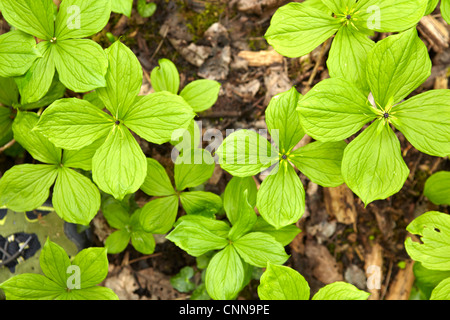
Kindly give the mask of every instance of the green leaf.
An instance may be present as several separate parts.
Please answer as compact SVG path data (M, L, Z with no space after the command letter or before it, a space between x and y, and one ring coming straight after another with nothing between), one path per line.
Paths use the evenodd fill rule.
M179 273L174 276L170 278L170 282L175 289L180 292L185 292L183 293L189 292L195 289L195 283L194 283L190 280L194 275L194 270L191 266L186 266L181 269Z
M432 13L436 8L439 2L439 0L428 0L428 3L427 8L424 15L428 15Z
M58 177L57 177L53 193L53 204L56 212L65 221L82 225L88 225L98 212L100 207L101 200L98 188L94 185L90 179L75 171L65 167L61 167L58 172Z
M57 100L63 98L66 91L66 87L59 81L59 78L56 73L48 91L44 97L39 100L35 102L25 104L20 107L21 110L28 110L37 109L48 106Z
M111 3L111 11L117 13L123 14L127 16L127 17L131 17L131 15L133 4L133 0L112 0Z
M55 299L66 292L66 288L63 288L53 281L40 274L24 273L26 274L20 274L13 277L0 284L0 289L5 290L6 300L51 300Z
M145 156L136 140L126 127L121 125L115 126L106 139L104 144L99 148L92 159L93 175L93 179L100 189L105 192L114 196L116 199L121 200L128 194L136 192L144 182L147 172L147 161Z
M228 240L214 233L206 226L204 224L215 220L203 217L202 218L207 220L202 224L198 223L194 220L187 222L183 221L176 226L174 230L169 233L166 237L169 240L173 242L179 247L190 255L197 257L202 255L211 250L220 250L228 245Z
M151 84L155 92L167 91L176 95L178 94L180 82L180 77L177 69L174 63L167 59L160 59L158 62L159 66L155 67L152 71L150 76Z
M138 0L137 6L137 10L140 15L145 18L147 18L153 15L157 7L155 3L151 2L149 3L148 4L146 0Z
M19 100L19 92L16 84L14 78L4 78L0 76L0 104L1 104L6 107L13 107L13 106L18 104ZM0 45L0 49L1 51L1 47Z
M178 219L175 224L175 227L182 223L183 223L183 226L189 226L196 227L200 226L208 230L218 236L223 238L227 238L230 230L230 226L226 221L213 219L198 215L184 215Z
M396 35L390 36L378 42L368 54L367 61L367 79L372 93L377 104L382 108L390 107L399 102L406 97L429 77L431 73L431 61L426 46L418 36L416 28L414 28Z
M84 249L79 252L72 261L72 265L79 266L81 275L80 283L81 289L89 288L98 284L102 282L106 277L108 273L108 266L107 249L98 247L89 247L91 248Z
M409 174L409 169L402 157L400 143L397 137L391 128L382 121L377 120L366 129L346 147L342 162L342 175L345 182L353 192L359 196L366 206L373 201L378 200L385 199L400 191L404 184Z
M303 137L305 134L301 126L299 117L296 111L297 105L300 95L295 87L293 87L289 90L277 95L272 98L265 112L267 126L272 139L278 146L281 153L284 153L291 151Z
M187 85L184 88L180 93L180 94L192 108L196 112L201 112L206 110L212 107L217 101L221 85L219 82L212 80L204 79L191 82Z
M126 126L128 127L141 137L150 142L160 144L168 142L172 139L172 135L175 130L181 128L185 129L188 127L195 115L190 106L186 103L184 99L179 96L166 92L157 92L143 97L137 100L123 119Z
M347 145L344 141L336 142L324 142L316 141L293 151L291 157L287 157L302 173L315 183L325 187L336 187L344 183L341 173L341 164L344 151Z
M450 154L450 90L446 89L432 90L415 96L392 108L392 122L396 128L402 132L406 138L415 148L424 153L434 156L444 157Z
M257 207L261 216L270 224L278 229L297 222L301 217L305 210L305 192L300 179L292 166L288 162L284 161L274 168L275 172L271 172L263 181L257 195Z
M33 158L44 163L53 164L59 164L61 161L61 149L56 147L46 138L39 132L33 130L33 129L39 120L39 116L34 113L26 112L18 112L12 127L14 134L14 138L31 154Z
M441 0L440 8L441 14L444 20L449 24L450 24L450 1L446 0Z
M267 234L259 232L254 232L244 235L232 243L234 247L244 261L251 265L262 268L267 266L268 261L274 264L283 264L289 257L286 253L282 245L271 236Z
M440 301L446 300L450 300L450 277L440 282L432 292L430 299L431 300L442 300Z
M109 235L107 239L105 241L105 246L108 250L108 254L117 254L125 250L129 243L131 236L130 232L124 229L119 230L113 232L113 233Z
M71 150L78 150L91 144L95 141L107 135L112 130L114 123L112 117L97 108L87 101L70 97L69 99L61 99L56 101L43 112L40 120L36 126L36 130L40 131L46 137L55 145L64 149Z
M405 242L405 248L407 252L412 259L421 263L426 268L432 270L440 270L445 271L450 270L450 255L448 249L450 245L450 216L447 214L435 211L430 211L421 215L412 221L406 228L411 234L419 235L421 242L414 242L411 238L407 238Z
M198 186L206 182L213 174L215 166L214 160L209 152L203 149L191 149L190 152L185 152L175 160L174 175L175 184L178 191Z
M63 155L62 164L67 167L81 169L87 171L91 171L92 167L92 159L95 154L97 150L104 142L106 137L102 137L89 145L78 150L64 150Z
M268 263L267 268L260 279L260 283L257 289L258 295L261 300L309 300L310 294L310 288L308 283L302 275L293 269L285 266L281 266L270 263Z
M253 232L260 232L265 233L270 235L278 242L285 246L289 245L293 240L301 231L299 228L294 225L290 225L277 229L268 223L259 215L256 221L251 230Z
M375 43L366 34L359 32L353 28L347 26L341 28L337 33L332 43L327 61L327 65L331 78L337 78L341 77L355 84L363 92L368 94L369 90L366 78L366 74L367 54L373 47Z
M187 129L178 129L173 132L170 143L175 147L175 149L179 150L181 155L185 150L190 151L192 149L201 147L201 139L202 139L199 125L196 120L192 120Z
M226 138L216 151L216 154L219 158L219 163L222 168L234 176L245 177L255 175L268 168L278 161L278 151L269 142L266 138L253 131L245 129L242 129L234 132L227 136Z
M15 31L11 31L0 36L0 77L11 77L20 76L26 73L30 68L34 62L39 56L39 52L36 48L36 42L34 37L17 30Z
M118 229L122 229L129 225L131 218L129 214L129 210L124 203L124 201L120 201L116 199L111 196L108 196L102 199L101 208L103 215L108 223L112 228Z
M176 195L169 196L155 199L150 201L145 205L143 207L140 216L140 223L144 230L151 233L156 234L164 234L168 232L172 227L175 222L177 216L179 203Z
M132 232L131 237L132 246L139 252L146 255L151 254L155 251L155 247L156 245L155 240L152 234L144 231L136 231Z
M257 188L255 180L251 177L233 177L227 184L223 196L223 206L226 213L228 219L233 226L237 222L239 218L239 214L242 204L246 198L253 209L256 205ZM247 191L247 197L245 197L245 191Z
M424 195L433 203L437 205L450 205L450 172L446 171L440 171L430 176L427 180L424 187Z
M264 37L275 50L282 55L291 58L303 56L309 53L337 32L341 25L338 19L334 18L326 12L317 9L313 6L308 4L308 2L302 3L297 3L291 2L281 7L276 11L271 20L270 25Z
M424 15L427 7L428 0L397 0L395 3L390 0L364 0L362 1L358 1L354 10L362 12L358 18L362 21L367 21L366 27L371 30L379 32L397 32L405 30L415 26Z
M57 171L55 165L31 164L20 164L22 165L17 165L6 171L0 181L0 205L3 205L12 210L19 212L24 212L34 210L45 202L49 196L49 190L55 180L57 175Z
M341 78L329 78L320 82L315 86L299 101L298 108L301 124L306 133L315 139L323 142L330 141L341 141L351 136L357 132L367 123L374 119L376 115L369 103L367 98L353 83Z
M222 200L220 196L211 192L199 191L191 191L187 192L181 192L180 197L181 203L183 207L187 214L196 214L203 215L208 217L212 217L219 212L222 208Z
M135 54L126 46L119 41L117 41L106 50L109 62L108 71L106 75L106 87L97 89L96 91L106 107L116 119L122 119L136 99L141 89L143 76L142 68Z
M109 288L105 287L97 286L86 288L75 290L71 290L68 295L70 300L119 300L118 296Z
M346 10L351 9L352 9L355 4L355 0L322 0L322 1L332 12L336 14L341 13L345 13Z
M14 121L13 116L12 110L9 108L1 107L0 105L0 140L7 135L7 134L11 132L11 129Z
M67 288L67 279L68 275L67 272L68 268L71 264L70 260L67 254L63 248L57 244L47 239L41 252L39 259L41 268L46 277L53 281L63 288Z
M54 78L55 72L54 54L49 42L43 41L38 44L37 48L41 55L38 59L37 58L27 72L23 75L15 78L15 80L19 90L21 98L21 104L24 105L38 101L46 95L50 89Z
M242 289L245 278L245 269L244 264L240 257L232 245L228 245L225 249L217 253L211 260L206 270L205 283L208 294L212 299L219 300L231 300L235 298Z
M147 158L147 175L140 189L150 196L166 196L175 194L175 191L172 185L172 183L164 167L156 160L151 158Z
M353 285L352 284L339 281L332 283L327 285L321 288L312 298L312 300L366 300L371 295L364 291L360 290Z
M250 205L247 199L248 197L248 192L246 189L243 196L239 200L242 202L238 203L239 207L237 214L237 219L231 228L228 236L231 241L235 241L252 229L257 220L257 216L254 210L254 207Z
M52 0L37 0L33 1L25 0L3 0L1 5L2 7L2 15L7 21L9 23L20 30L43 40L49 40L53 37L54 31L54 12Z
M422 291L426 292L427 296L431 296L431 292L441 281L450 277L450 270L446 271L432 270L426 269L420 262L416 261L413 266L413 270L415 278L415 283Z
M56 18L55 25L56 26L55 35L57 41L68 39L83 38L88 37L102 30L106 25L109 20L111 12L111 0L87 0L83 1L75 0L64 0L61 4Z
M67 40L59 41L53 45L54 62L61 81L67 88L75 92L87 92L97 88L106 86L105 76L108 68L108 60L105 52L99 44L89 39L71 39Z

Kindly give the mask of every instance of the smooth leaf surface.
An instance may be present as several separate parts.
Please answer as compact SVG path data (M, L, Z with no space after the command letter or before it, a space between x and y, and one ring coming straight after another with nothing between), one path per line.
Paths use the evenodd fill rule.
M112 195L119 200L123 199L126 195L137 191L144 182L147 172L147 161L145 156L136 140L126 127L121 125L115 127L106 139L104 144L98 149L94 156L92 161L93 173L93 179L100 189L105 192Z
M175 195L154 199L145 204L140 214L140 223L145 231L155 234L164 234L171 230L172 227L175 222L177 216L179 204L178 197Z
M122 230L117 230L110 234L106 240L105 241L105 246L108 250L108 254L117 254L125 250L129 243L131 236L130 232L124 229L120 229Z
M409 170L402 157L400 143L392 129L381 121L377 120L366 129L346 147L342 161L342 175L349 188L360 197L366 206L373 201L384 199L400 191L408 176Z
M63 288L67 287L67 280L68 276L67 269L71 264L70 260L67 254L63 248L57 244L51 241L46 240L43 248L39 257L40 265L41 268L46 277L53 281Z
M442 300L440 301L449 300L450 298L450 277L449 277L438 284L432 292L430 299L431 300Z
M90 247L80 251L75 257L72 262L72 265L79 266L81 275L80 283L81 289L89 288L98 284L102 282L106 277L108 273L108 263L107 252L106 248L100 247Z
M180 94L192 108L196 112L201 112L206 110L213 106L217 101L221 85L219 82L213 80L205 79L199 79L191 82L183 88Z
M226 213L228 219L231 223L233 225L238 221L241 209L241 205L246 199L253 209L256 205L256 201L257 189L255 180L251 177L246 177L242 178L238 177L232 177L232 179L228 182L223 195L223 206ZM245 196L245 191L247 191L247 196Z
M259 298L262 300L309 300L310 296L310 288L308 283L302 275L295 270L286 266L282 266L268 263L266 270L261 277L259 286L257 290Z
M425 183L423 194L433 203L437 205L450 205L450 172L446 171L441 171L435 173L429 177Z
M233 225L228 236L231 241L235 241L252 229L257 220L257 216L255 212L254 208L248 201L248 191L245 189L243 197L240 198L241 203L239 203L239 209L237 213L237 220Z
M155 67L152 71L150 75L151 84L155 92L167 91L173 94L177 95L179 90L180 82L180 77L177 69L174 63L167 59L160 59L158 62L159 66Z
M279 53L284 56L292 58L303 56L309 53L337 32L341 23L326 12L317 9L313 6L306 3L299 3L291 2L281 7L276 11L271 20L270 25L264 36L270 45Z
M182 192L180 196L181 203L183 207L187 214L203 215L208 217L212 217L219 212L222 208L222 200L220 196L216 194L211 192L201 191L191 191L187 192Z
M277 229L268 223L259 215L256 221L251 230L253 232L260 232L268 234L272 236L276 241L280 243L284 246L286 246L291 243L294 239L301 231L297 226L293 224Z
M306 133L315 139L323 142L330 141L341 141L351 136L357 132L367 123L374 119L376 116L372 109L367 97L353 83L341 78L330 78L320 82L309 91L303 98L299 100L298 108L301 124Z
M62 164L67 167L81 169L89 172L92 168L92 159L95 154L97 150L104 142L106 137L102 137L87 146L82 148L78 150L64 150L63 153Z
M364 291L360 290L353 285L352 284L340 281L338 281L327 285L321 288L312 298L312 300L367 300L370 294Z
M175 160L174 174L175 184L178 191L198 186L206 182L212 176L215 166L215 162L208 150L202 149L191 149L190 152L185 152Z
M131 0L112 0L111 3L111 11L116 13L120 13L125 15L128 17L132 16L131 15L133 5L133 1Z
M53 300L66 292L66 289L60 286L55 282L40 274L25 273L15 276L0 284L0 288L5 291L7 301L8 300Z
M164 167L156 160L151 158L147 158L147 175L140 189L150 196L166 196L175 194L175 191L172 185L172 183Z
M26 73L34 62L40 55L36 47L36 42L33 36L27 34L17 30L15 31L11 31L0 36L0 77L11 77L20 76Z

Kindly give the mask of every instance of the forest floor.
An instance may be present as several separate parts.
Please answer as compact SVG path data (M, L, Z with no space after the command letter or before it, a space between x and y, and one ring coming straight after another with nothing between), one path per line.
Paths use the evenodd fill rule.
M294 86L303 94L321 80L329 77L325 63L331 40L306 56L294 59L282 57L269 47L263 36L277 7L287 2L280 0L220 0L212 1L190 0L156 0L157 11L151 18L142 18L134 10L131 19L114 13L105 30L93 38L106 48L111 44L108 32L119 38L135 52L144 69L143 95L152 91L148 76L161 58L171 59L176 65L181 75L181 88L189 82L203 77L221 82L222 87L218 101L211 109L199 114L203 132L212 128L221 130L225 138L226 129L266 129L264 111L273 96ZM429 210L450 211L447 206L435 206L423 196L423 187L426 179L434 172L450 169L450 160L421 154L407 142L401 133L397 132L405 161L411 173L401 191L386 200L373 202L367 206L344 185L337 188L324 188L313 183L299 173L306 191L306 212L297 225L302 231L286 249L290 256L287 265L299 271L309 283L312 294L326 284L338 281L345 281L372 293L370 299L407 299L414 286L412 264L404 248L404 242L408 235L406 227L415 217ZM110 274L103 284L114 289L121 299L147 299L156 300L189 299L191 294L179 292L169 282L184 266L196 267L196 261L162 236L157 238L155 254L144 256L129 246L122 254L110 255ZM439 25L438 29L444 40L440 42L425 20L419 24L419 34L428 47L433 66L432 76L411 95L435 88L448 88L450 57L448 36L450 29L437 13L430 17ZM140 140L141 146L147 156L155 158L171 170L171 145L154 145ZM217 165L214 173L204 189L221 195L231 176ZM100 214L91 222L96 244L101 245L111 231ZM239 299L257 299L256 290L258 283L256 278L240 295ZM138 191L135 199L140 205L149 201L149 197ZM374 288L369 284L379 275L380 287ZM374 40L382 39L387 34L374 34ZM0 155L0 165L11 162ZM263 176L256 176L257 185L261 183ZM300 143L307 143L312 139L305 137ZM200 279L198 272L194 279L198 284ZM203 148L211 142L204 141Z

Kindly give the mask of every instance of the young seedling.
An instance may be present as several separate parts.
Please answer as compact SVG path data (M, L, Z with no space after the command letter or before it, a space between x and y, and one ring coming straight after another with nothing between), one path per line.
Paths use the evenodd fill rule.
M81 251L71 260L62 247L55 243L47 239L39 258L41 267L43 274L26 273L15 276L0 284L0 287L5 293L7 300L118 300L117 295L109 288L98 286L106 277L108 273L108 262L106 248L88 248Z
M166 237L192 256L199 257L211 251L217 251L208 264L205 277L205 283L208 294L213 299L217 300L234 299L249 281L251 276L251 266L262 268L266 266L269 261L274 264L282 264L287 260L288 256L285 252L283 247L287 242L281 243L273 236L257 225L258 218L251 203L256 203L256 194L245 189L243 194L234 193L243 190L237 186L234 186L227 191L232 193L236 196L231 199L229 194L225 199L224 207L229 221L234 221L231 228L224 220L217 220L197 215L185 215L176 222L174 230ZM245 177L236 179L245 179L236 182L242 182L242 186L251 185ZM295 233L289 231L292 238L286 240L291 241L299 231L298 227ZM227 203L230 199L235 205ZM273 231L274 227L266 229Z
M426 269L433 271L438 271L442 276L442 271L449 272L450 268L450 216L444 213L435 211L430 211L421 215L412 221L407 227L407 231L420 237L420 242L414 242L410 236L405 240L405 248L410 257L415 261L419 262ZM447 277L438 283L432 291L430 300L450 300L450 277Z
M126 195L137 191L144 181L147 173L147 160L142 150L130 130L142 138L153 143L160 144L170 141L173 131L179 128L187 128L195 115L190 106L179 96L166 92L159 92L143 96L138 96L141 89L143 76L141 65L133 52L118 40L106 51L110 61L106 78L106 87L97 89L96 92L110 114L103 111L88 101L74 98L62 99L55 102L44 111L36 129L43 134L53 143L59 147L70 150L76 150L88 146L94 141L101 138L105 140L95 153L92 160L92 167L93 179L100 189L120 200Z
M326 40L335 35L329 54L327 65L331 77L342 77L354 83L364 91L368 91L364 69L367 59L367 54L375 43L368 37L375 32L400 32L415 26L424 15L428 0L401 0L394 3L390 0L365 0L361 1L351 0L308 0L301 3L292 2L279 8L272 18L270 26L265 35L266 40L276 51L285 56L293 58L306 55Z
M105 85L105 76L108 65L106 54L99 44L89 39L84 39L102 30L109 20L111 11L111 0L64 0L61 4L57 13L53 0L3 0L1 6L2 15L9 23L19 30L38 39L37 49L40 55L24 75L16 78L23 104L39 101L48 91L51 85L56 71L57 71L61 82L69 89L75 92L86 92Z
M450 205L450 172L446 171L440 171L430 176L425 183L424 190L423 194L433 203L437 205Z
M32 211L40 206L48 199L51 186L53 186L52 202L56 212L64 221L84 225L88 225L100 208L100 192L94 183L88 178L73 169L91 170L91 158L95 151L92 146L98 146L99 142L95 142L89 147L76 151L63 150L54 146L41 134L33 129L39 118L35 113L27 112L19 112L12 127L14 137L32 156L36 160L43 164L25 164L17 165L6 171L0 181L0 205L18 212Z
M310 300L310 288L308 283L300 273L293 269L286 266L274 265L269 262L266 269L261 278L258 288L258 294L261 300ZM336 281L323 287L313 296L311 300L367 300L370 294L355 287L354 285L340 281Z
M167 91L175 94L179 94L192 108L196 113L203 112L212 107L217 101L221 85L218 81L203 79L193 81L188 84L179 92L180 82L180 76L174 63L167 59L159 59L159 65L152 70L150 77L151 83L153 88L156 92ZM173 135L171 142L180 153L184 150L188 150L199 147L200 139L200 132L197 124L193 119L187 130L177 130Z
M357 138L350 142L344 153L342 161L342 175L349 188L359 196L366 205L375 200L384 199L398 192L402 187L409 174L409 170L402 157L400 143L391 125L398 129L415 148L424 153L435 156L446 156L450 154L450 90L431 90L402 101L429 77L431 70L431 62L426 48L414 28L399 34L391 36L377 43L368 55L367 72L366 76L375 102L373 106L369 101L367 95L352 83L342 78L333 78L325 80L318 84L299 101L298 108L301 123L307 134L315 139L323 141L337 141L348 138L355 134L368 123L374 121Z
M119 201L108 195L102 202L101 208L103 215L111 227L117 230L112 233L105 241L105 246L109 254L116 254L124 251L130 242L137 251L146 254L150 254L154 252L155 246L155 240L152 234L144 231L140 223L140 216L142 209L129 205L130 199L126 199Z
M303 214L305 209L305 192L300 179L291 163L293 164L312 181L322 186L333 187L340 186L343 182L340 170L343 152L347 144L343 141L337 142L314 142L303 147L295 149L297 145L304 135L296 109L300 95L294 87L290 90L272 98L266 111L266 121L269 132L277 147L272 146L267 139L253 131L247 130L239 130L229 135L223 142L216 152L219 159L220 166L234 176L243 177L255 175L274 165L272 172L264 179L257 196L257 207L262 217L270 224L278 228L297 222Z
M147 18L152 16L156 10L157 7L155 3L151 2L149 2L146 0L138 0L137 5L137 10L140 16L144 18Z
M211 218L222 209L222 202L221 197L213 193L199 190L186 190L191 188L194 189L204 183L212 176L215 165L214 161L210 153L203 149L192 149L191 156L185 158L180 156L175 162L174 173L175 189L164 167L155 159L147 158L147 175L140 189L150 196L158 197L149 202L143 207L140 217L141 224L146 231L151 233L164 234L168 232L172 227L176 219L180 201L183 208L187 214L200 215L204 215ZM185 152L185 156L190 155Z
M0 140L1 142L5 136L12 136L12 125L18 110L23 111L36 109L48 106L56 100L62 98L66 90L66 88L55 78L47 94L40 100L33 103L22 105L20 103L20 95L16 84L13 78L4 78L0 77Z

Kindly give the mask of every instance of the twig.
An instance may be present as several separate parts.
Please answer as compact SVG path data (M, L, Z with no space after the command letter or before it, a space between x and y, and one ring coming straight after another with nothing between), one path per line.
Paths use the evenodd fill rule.
M1 153L12 146L13 145L14 145L16 141L17 140L13 139L10 141L2 147L0 149L0 153Z
M328 46L328 44L331 38L328 38L322 45L320 53L310 77L307 83L307 86L310 88L317 74L318 69L322 63L323 58L325 54L325 52Z
M128 261L128 264L132 264L139 261L144 260L162 255L162 254L163 253L160 252L152 254L139 257Z

